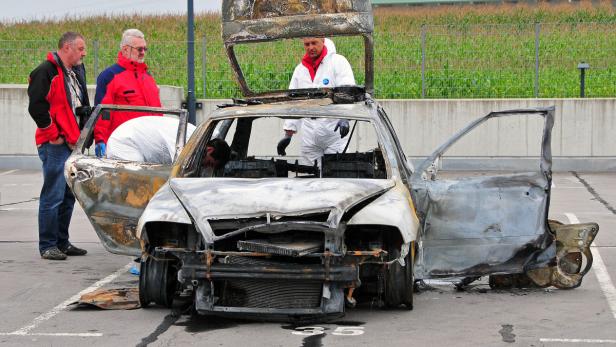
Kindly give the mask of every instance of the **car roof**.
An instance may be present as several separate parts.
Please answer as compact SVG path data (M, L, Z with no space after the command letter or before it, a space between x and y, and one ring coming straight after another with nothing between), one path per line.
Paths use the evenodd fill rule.
M316 99L310 99L276 102L267 103L252 105L228 105L213 112L210 117L212 119L219 119L231 117L265 116L304 117L327 117L344 118L364 120L372 120L373 116L369 104L372 101L363 101L352 103L335 103L331 98L320 98Z

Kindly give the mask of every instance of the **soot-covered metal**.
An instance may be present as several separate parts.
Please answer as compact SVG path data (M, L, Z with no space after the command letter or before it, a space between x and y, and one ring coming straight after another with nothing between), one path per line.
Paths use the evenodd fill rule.
M86 147L94 125L103 111L128 108L105 105L96 108L64 170L68 182L105 247L113 253L141 255L139 298L142 308L153 303L170 306L177 295L193 293L196 309L200 314L238 315L244 318L295 320L337 318L363 298L387 307L413 307L413 289L415 280L443 277L467 277L490 276L493 287L520 285L551 286L568 289L579 286L592 264L591 244L599 229L596 223L565 225L548 219L551 182L551 133L554 120L554 107L492 112L469 125L440 147L415 170L407 159L386 112L371 95L371 79L366 78L367 87L282 91L256 97L244 88L247 98L219 108L186 140L186 111L142 108L146 112L178 114L177 156L172 166L101 159L87 155ZM372 20L368 1L272 1L229 0L223 2L223 37L229 50L234 44L321 34L358 34L371 39ZM439 178L439 158L457 141L486 121L519 115L544 119L541 156L536 171L451 179ZM248 157L248 148L254 140L253 122L263 119L296 119L333 118L361 122L373 129L376 146L364 151L323 155L322 166L301 165L276 154L262 158ZM227 167L205 176L200 169L209 139L231 139L232 157ZM228 56L233 67L238 68L233 55ZM241 71L236 71L241 86Z

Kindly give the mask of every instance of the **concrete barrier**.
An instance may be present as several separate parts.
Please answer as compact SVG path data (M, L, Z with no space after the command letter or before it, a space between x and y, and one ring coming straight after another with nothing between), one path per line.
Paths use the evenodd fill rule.
M473 120L495 110L556 106L555 124L552 134L552 149L555 171L577 170L582 171L616 171L616 98L603 99L501 99L389 100L380 100L392 122L408 157L416 163L430 154L435 148ZM519 117L512 119L500 119L489 122L468 135L452 148L442 160L443 169L466 170L489 170L493 169L512 170L534 169L538 167L538 157L542 126L540 118ZM0 168L41 168L34 144L35 125L28 113L26 85L0 85ZM179 108L183 97L182 88L161 86L161 98L165 107ZM197 111L197 122L202 123L217 106L231 101L206 99L201 101L204 109ZM271 129L269 136L277 138L282 135L282 129ZM94 96L94 89L90 87L90 96Z

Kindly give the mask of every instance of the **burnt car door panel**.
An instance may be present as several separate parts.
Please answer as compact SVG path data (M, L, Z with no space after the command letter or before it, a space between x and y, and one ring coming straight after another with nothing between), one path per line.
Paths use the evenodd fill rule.
M87 144L92 135L95 123L106 110L125 110L178 115L180 119L176 144L176 158L186 141L186 112L182 110L174 110L145 107L128 107L105 105L99 105L94 111L82 132L75 149L65 165L65 175L68 183L106 249L113 253L138 256L141 252L139 241L135 234L138 221L150 199L167 180L172 166L160 164L135 162L92 157L86 154Z
M412 176L412 193L422 225L416 269L419 278L462 276L476 276L494 273L523 273L530 266L546 266L546 261L553 258L556 252L552 235L548 233L547 218L549 204L551 180L551 156L550 139L553 122L554 107L550 108L493 112L469 125L435 151L418 169ZM458 140L481 124L494 118L511 116L513 115L538 115L544 117L543 137L541 148L541 162L536 172L499 175L486 175L453 179L437 179L438 158Z

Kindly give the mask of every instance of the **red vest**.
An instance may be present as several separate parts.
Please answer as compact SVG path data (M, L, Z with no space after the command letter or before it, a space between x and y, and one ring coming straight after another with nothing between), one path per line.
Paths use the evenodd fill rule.
M100 74L97 80L97 88L95 100L95 104L107 104L140 106L161 107L161 104L158 87L154 79L147 71L147 65L144 63L139 63L125 58L119 51L117 63L108 68ZM129 112L115 111L110 113L109 119L100 118L96 125L94 131L94 137L96 142L106 142L110 135L118 126L127 121L134 118L147 115L163 115L161 114L148 114L140 112Z

